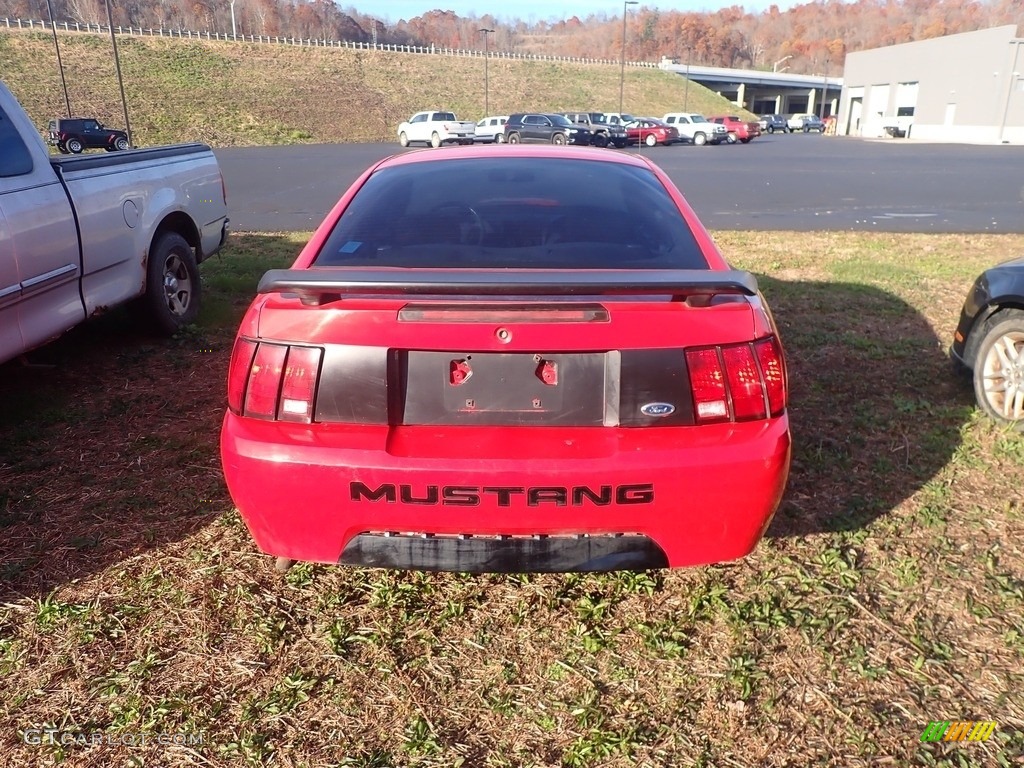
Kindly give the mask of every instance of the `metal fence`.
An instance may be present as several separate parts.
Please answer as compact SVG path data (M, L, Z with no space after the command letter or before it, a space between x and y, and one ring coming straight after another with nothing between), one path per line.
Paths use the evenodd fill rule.
M561 56L494 50L485 51L434 46L417 46L350 41L258 35L234 35L216 32L175 29L158 29L115 26L115 30L119 35L165 37L300 46L385 51L389 52L464 57L487 57L491 59L506 59L610 65L620 65L619 60ZM110 26L66 21L54 23L57 29L72 32L99 34L109 34ZM50 31L50 24L42 20L5 18L0 21L0 26L11 29ZM659 69L659 64L652 62L625 61L626 66L644 68Z

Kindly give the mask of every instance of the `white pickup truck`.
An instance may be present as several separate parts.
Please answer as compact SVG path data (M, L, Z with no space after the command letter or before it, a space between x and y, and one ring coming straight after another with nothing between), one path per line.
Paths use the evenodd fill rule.
M105 154L60 158L50 156L40 134L6 86L0 81L0 364L55 338L91 316L132 301L157 331L170 334L195 319L199 309L200 282L197 264L223 247L228 229L226 194L220 169L211 149L203 144L186 144Z
M676 128L681 136L687 138L694 144L700 146L709 144L716 145L728 140L728 131L724 125L710 122L707 118L698 113L667 113L662 117L662 121Z
M407 121L402 122L398 128L398 137L401 147L407 147L414 142L422 142L437 148L447 143L474 144L476 132L476 123L469 121L459 121L454 113L442 111L423 111L415 114Z

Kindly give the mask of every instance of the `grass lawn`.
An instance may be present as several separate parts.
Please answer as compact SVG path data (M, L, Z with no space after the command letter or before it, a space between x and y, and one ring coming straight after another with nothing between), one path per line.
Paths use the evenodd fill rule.
M235 234L227 251L204 265L205 305L199 325L167 341L138 335L119 311L98 318L30 357L47 368L6 364L0 375L0 765L21 766L554 766L1020 766L1024 749L1024 436L998 428L978 414L969 385L953 375L945 354L966 290L982 268L1024 251L1024 236L952 236L843 233L794 234L728 232L715 235L730 262L755 272L779 322L790 366L794 459L788 492L764 542L744 561L689 570L595 575L487 576L393 572L299 564L282 577L255 547L226 493L216 452L228 357L238 319L264 269L290 263L303 236ZM996 732L981 743L921 743L929 720L995 720ZM89 744L26 744L26 734L45 727L84 736ZM187 735L184 744L156 744L158 733Z

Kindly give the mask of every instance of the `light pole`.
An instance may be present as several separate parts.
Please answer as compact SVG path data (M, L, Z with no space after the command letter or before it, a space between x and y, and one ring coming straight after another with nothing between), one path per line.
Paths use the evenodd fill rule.
M622 115L623 105L624 79L625 55L626 29L626 16L628 5L637 5L640 0L624 0L623 7L623 24L621 48L620 86L620 93L619 114Z
M823 78L823 84L822 99L820 119L824 122L825 116L825 103L827 98L828 78L828 71L829 59L826 57L825 64L825 74Z
M485 115L489 115L489 87L488 64L489 55L488 52L488 34L496 31L490 28L482 28L478 31L484 35L485 78Z
M58 65L60 73L64 96L67 110L68 118L72 117L66 82L56 30L56 26L53 17L50 0L46 0L52 31Z
M117 77L119 85L125 124L125 128L130 148L133 144L124 89L115 34L113 27L110 0L105 0L106 10L111 37Z
M787 55L773 64L773 72L778 72L778 65L792 58L792 55Z
M688 45L687 50L686 75L685 76L686 81L684 93L684 113L687 109L688 101L688 92L690 80L690 61L692 57L692 47Z
M232 25L232 35L233 39L237 39L236 32L235 9L235 0L231 0L230 5Z

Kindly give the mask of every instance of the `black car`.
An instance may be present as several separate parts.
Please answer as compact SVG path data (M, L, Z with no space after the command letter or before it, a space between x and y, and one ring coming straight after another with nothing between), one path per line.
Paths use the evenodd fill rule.
M761 127L762 132L773 133L777 131L785 133L792 132L784 115L772 114L761 115L758 121Z
M95 118L52 119L49 123L49 143L57 147L60 152L76 154L80 153L85 149L100 148L110 151L126 150L130 148L129 138L125 131L105 127Z
M971 371L977 403L984 412L998 421L1014 425L1024 432L1024 308L1024 258L1017 258L986 270L976 280L964 303L950 351L951 356L958 366Z
M516 144L534 142L562 145L569 144L591 145L592 132L588 129L573 123L562 115L547 113L518 113L510 116L504 130L507 143Z
M613 146L617 148L624 148L629 142L627 133L623 125L610 122L604 112L563 112L562 115L579 127L583 127L591 131L591 143L596 147Z

